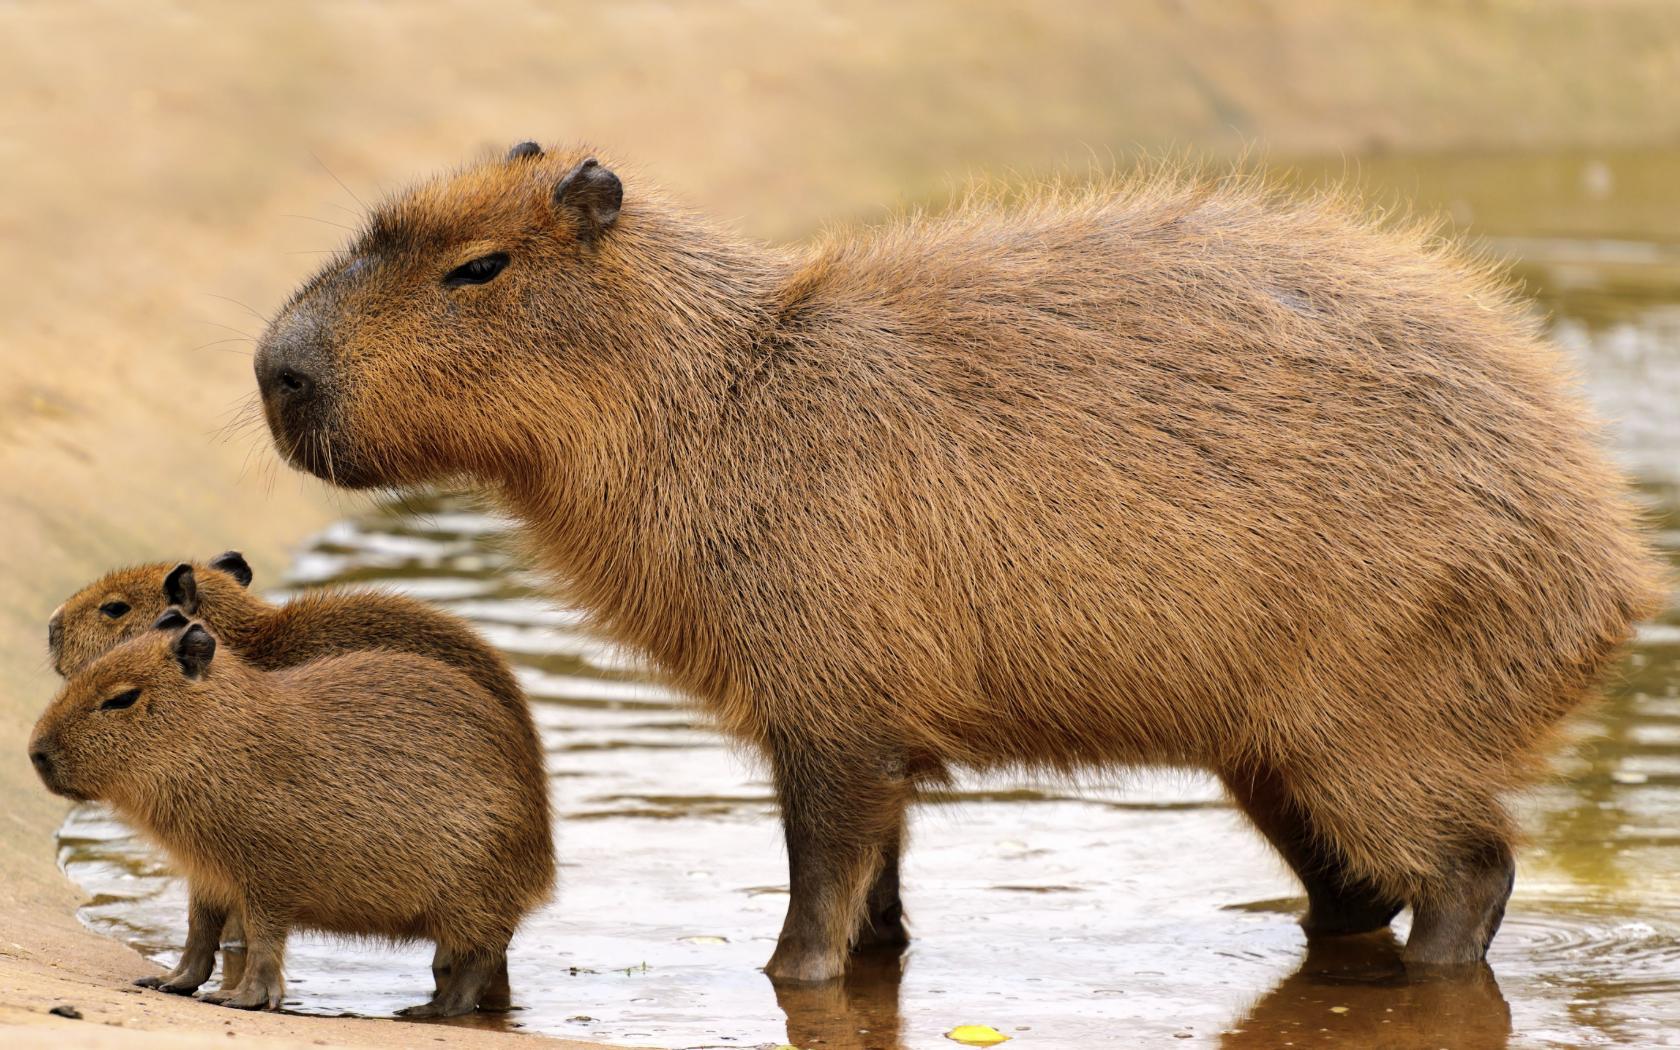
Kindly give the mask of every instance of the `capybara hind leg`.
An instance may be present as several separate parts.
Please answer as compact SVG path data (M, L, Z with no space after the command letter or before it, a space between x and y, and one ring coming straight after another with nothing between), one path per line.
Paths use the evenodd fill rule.
M451 949L448 975L443 985L429 1002L398 1011L398 1016L410 1019L423 1019L459 1016L476 1011L487 993L493 990L499 979L505 981L506 959L505 950L485 949Z
M880 949L900 949L910 943L900 894L899 875L899 861L903 840L902 827L884 844L881 868L871 885L866 898L865 915L852 945L855 951L868 951Z
M1466 852L1449 865L1445 876L1426 881L1413 904L1413 926L1402 957L1408 966L1431 967L1471 965L1482 961L1500 925L1514 884L1515 864L1509 845L1499 840Z
M202 997L206 1001L233 1008L249 1010L279 1010L284 994L283 965L287 925L247 903L243 914L248 948L245 968L239 984L230 990L218 990Z
M133 982L142 987L150 987L174 994L190 995L209 979L214 967L220 934L227 916L226 908L209 902L197 894L192 894L189 901L188 934L184 952L176 967L167 975L143 977Z
M1387 926L1403 907L1403 901L1347 871L1345 863L1322 837L1315 834L1304 809L1288 791L1281 775L1269 768L1253 772L1227 773L1222 778L1233 799L1293 870L1307 892L1308 908L1300 923L1309 938L1360 934Z
M902 823L908 792L906 780L892 772L889 764L855 756L845 760L825 755L822 767L812 768L809 754L793 749L772 753L789 860L790 898L787 915L775 950L764 971L775 981L825 981L843 976L849 948L863 916L868 890L881 868L883 847Z

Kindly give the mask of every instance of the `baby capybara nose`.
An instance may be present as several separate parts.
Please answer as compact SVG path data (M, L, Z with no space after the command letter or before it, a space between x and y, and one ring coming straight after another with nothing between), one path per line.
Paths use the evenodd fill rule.
M40 748L32 748L29 756L33 766L43 781L50 785L52 776L53 767L50 757L46 751Z

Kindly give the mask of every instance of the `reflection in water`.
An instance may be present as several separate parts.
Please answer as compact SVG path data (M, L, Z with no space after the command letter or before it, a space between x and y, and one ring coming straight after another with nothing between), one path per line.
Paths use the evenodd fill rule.
M1511 1013L1490 967L1485 964L1467 974L1451 977L1409 978L1400 960L1400 943L1391 931L1333 939L1310 945L1299 968L1262 997L1222 1037L1219 1045L1228 1050L1273 1050L1281 1046L1406 1050L1433 1050L1449 1046L1457 1050L1498 1050L1508 1045L1512 1029Z
M1206 777L1142 772L1078 792L1006 777L966 781L917 810L903 881L915 941L904 958L867 958L842 986L776 990L762 973L786 902L784 859L770 792L750 758L734 753L671 693L643 681L633 660L580 634L577 616L542 596L542 582L509 554L505 523L450 500L386 507L331 527L301 550L287 586L339 583L394 586L471 618L516 663L542 733L555 796L561 872L558 900L532 917L509 954L518 1013L466 1022L638 1045L942 1048L955 1025L988 1024L1012 1038L1007 1047L1124 1046L1558 1047L1680 1044L1680 618L1673 609L1643 631L1625 672L1590 727L1597 733L1522 810L1533 844L1521 857L1517 887L1487 970L1463 981L1407 980L1387 935L1302 947L1295 885ZM1582 363L1591 395L1612 410L1620 452L1644 480L1670 551L1680 546L1680 248L1555 236L1568 223L1549 214L1539 236L1513 242L1563 345ZM184 939L185 893L150 849L94 806L76 809L61 833L61 860L91 897L84 921L169 962ZM425 997L430 950L298 938L290 946L288 1010L385 1015Z
M905 961L897 951L883 950L856 955L843 982L811 986L774 985L777 1006L787 1015L787 1042L798 1047L840 1050L900 1050L900 989Z

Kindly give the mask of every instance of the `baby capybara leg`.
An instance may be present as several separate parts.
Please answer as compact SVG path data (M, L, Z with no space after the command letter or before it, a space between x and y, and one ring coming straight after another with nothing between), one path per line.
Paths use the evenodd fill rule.
M448 948L449 966L441 987L429 1002L398 1011L398 1016L415 1019L461 1016L476 1011L487 994L492 992L500 980L505 986L506 958L505 946L501 948Z
M1405 904L1400 898L1351 873L1331 844L1315 832L1302 806L1289 791L1283 775L1267 766L1222 774L1222 779L1237 805L1269 841L1301 881L1308 897L1308 908L1300 923L1310 938L1364 933L1387 926Z
M901 826L910 788L902 773L878 756L815 756L790 748L773 750L772 758L784 826L789 866L790 902L777 947L764 970L773 980L820 981L840 978L845 970L848 949L863 917L868 891L882 867L883 850Z
M195 892L189 898L188 933L184 952L176 967L167 975L142 977L134 984L180 995L190 995L208 980L213 970L227 911L224 907L211 903Z
M283 960L289 924L247 899L244 909L244 921L247 944L247 956L244 972L238 985L231 989L224 989L202 996L205 1001L238 1009L255 1010L279 1010L284 994Z
M1409 966L1462 966L1481 962L1498 930L1514 883L1515 867L1511 847L1501 837L1455 853L1442 875L1424 881L1413 903L1413 926L1402 956Z

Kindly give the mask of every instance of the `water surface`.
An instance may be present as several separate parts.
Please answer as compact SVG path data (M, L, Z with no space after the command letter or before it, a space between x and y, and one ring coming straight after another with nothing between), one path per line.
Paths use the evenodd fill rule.
M345 582L398 587L473 619L518 666L546 743L563 868L558 901L534 916L514 943L510 964L519 1012L471 1022L622 1043L674 1046L951 1047L943 1034L957 1024L990 1024L1022 1046L1477 1047L1680 1046L1680 613L1644 628L1608 703L1589 722L1594 736L1523 809L1534 843L1522 856L1516 893L1486 971L1456 982L1408 982L1396 963L1395 936L1383 934L1307 949L1295 923L1298 888L1207 778L1144 772L1080 790L1008 779L974 780L916 813L904 881L915 942L903 958L863 962L843 986L778 995L761 972L786 904L784 859L764 771L733 751L675 696L643 681L633 660L579 634L575 615L549 599L508 542L505 523L456 499L382 507L334 526L302 545L284 589ZM1588 393L1614 419L1613 440L1651 499L1671 555L1680 548L1680 245L1666 238L1680 156L1401 165L1416 192L1484 234L1538 294L1555 336L1580 363ZM75 811L61 833L63 866L92 896L83 919L168 964L185 940L185 892L156 854L95 807ZM288 1010L383 1015L427 997L429 948L371 946L298 935L288 955Z

